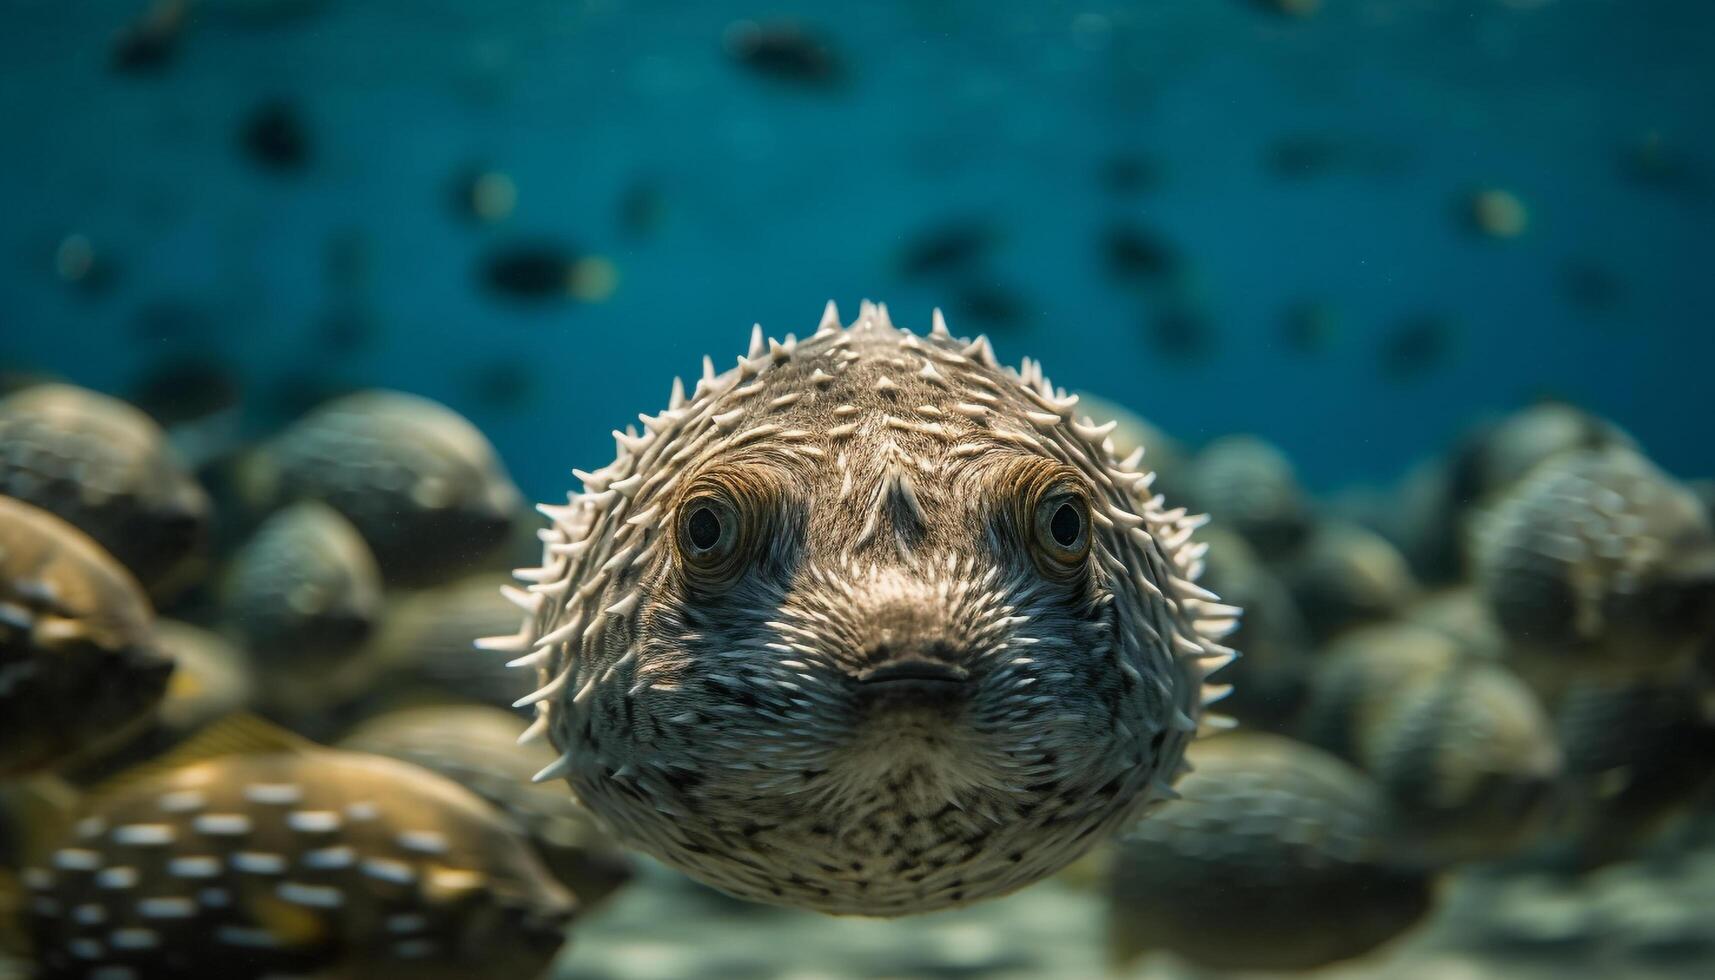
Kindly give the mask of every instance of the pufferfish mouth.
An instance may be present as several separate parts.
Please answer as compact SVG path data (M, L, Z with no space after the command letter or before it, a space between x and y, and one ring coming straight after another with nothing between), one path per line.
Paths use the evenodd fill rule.
M948 662L918 658L900 658L865 669L854 674L860 696L876 701L933 704L947 704L963 699L968 686L969 670Z

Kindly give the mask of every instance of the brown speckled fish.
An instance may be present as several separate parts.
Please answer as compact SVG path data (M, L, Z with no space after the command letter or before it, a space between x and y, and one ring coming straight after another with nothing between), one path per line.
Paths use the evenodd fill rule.
M1121 964L1152 950L1168 950L1203 967L1225 970L1306 970L1366 953L1414 925L1431 907L1431 882L1427 873L1397 860L1385 797L1366 776L1337 759L1307 745L1276 736L1236 732L1194 744L1188 755L1195 769L1178 785L1183 797L1132 828L1119 842L1109 876L1109 940L1111 956Z
M177 592L195 573L209 521L208 496L179 462L158 425L140 411L117 399L70 385L42 383L0 399L0 492L50 510L79 528L107 549L156 597Z
M506 536L518 512L521 498L487 438L463 417L434 401L397 392L371 389L342 397L318 407L264 446L245 466L241 481L247 500L264 509L293 499L321 499L347 517L366 539L389 582L432 582L478 565Z
M593 816L557 785L533 783L530 776L553 761L554 751L539 742L520 747L517 743L526 723L513 711L481 705L432 705L393 711L367 720L338 743L341 748L392 757L434 770L466 787L510 815L529 836L551 872L577 896L582 910L590 910L632 878L631 860L596 823Z
M462 978L477 974L525 978L541 974L559 947L574 904L569 894L551 878L512 821L455 783L417 766L371 755L309 747L256 754L226 755L146 773L96 798L66 835L24 873L35 953L51 975L120 978L190 975L231 978L310 973L322 977Z
M9 497L0 497L0 777L39 770L95 751L135 732L164 694L173 662L156 642L153 610L134 578L87 535L50 513Z

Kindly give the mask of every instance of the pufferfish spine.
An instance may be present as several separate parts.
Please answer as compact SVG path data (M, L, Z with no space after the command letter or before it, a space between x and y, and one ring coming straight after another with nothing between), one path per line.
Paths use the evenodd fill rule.
M1152 494L1153 475L1138 468L1143 452L1116 460L1107 425L1073 415L1078 398L1053 387L1036 361L1001 367L986 337L954 339L937 310L927 336L895 328L884 307L867 303L848 329L831 302L812 337L766 340L758 326L735 367L717 373L709 359L691 395L675 379L667 410L615 435L618 454L562 506L546 505L543 565L516 573L530 585L506 593L527 614L519 633L478 642L539 673L541 687L518 702L537 711L525 740L548 734L561 755L536 780L563 779L621 838L705 882L741 897L841 914L900 915L953 906L1010 892L1054 872L1173 792L1186 745L1199 730L1231 724L1204 709L1228 690L1205 679L1237 655L1217 641L1233 629L1239 612L1196 584L1206 547L1191 538L1204 521ZM755 630L696 658L681 655L727 623L654 609L684 570L673 520L691 481L721 461L749 455L800 474L817 496L758 546L758 563L792 563L791 592L746 591ZM1072 474L1087 492L1087 600L1063 636L1027 632L1061 623L1030 604L1047 588L989 555L993 541L931 555L931 543L948 530L948 479L976 461L1013 457ZM969 727L940 727L936 717L909 732L854 733L848 683L828 649L873 626L852 615L879 592L917 595L961 624L984 700ZM812 520L842 522L817 553L781 553ZM1079 731L1091 716L1104 720L1100 731ZM1088 699L1070 705L1061 690Z

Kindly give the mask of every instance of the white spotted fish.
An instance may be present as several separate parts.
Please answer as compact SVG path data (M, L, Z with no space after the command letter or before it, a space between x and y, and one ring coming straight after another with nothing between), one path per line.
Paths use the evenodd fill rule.
M433 705L392 711L364 721L337 744L340 748L397 758L440 773L466 787L512 817L525 832L551 872L577 896L582 910L591 910L633 877L632 860L596 823L588 811L557 786L532 782L530 776L553 761L554 751L539 742L520 747L517 743L526 723L513 711L482 705L460 705Z
M1188 754L1194 769L1178 786L1183 797L1135 826L1119 840L1108 875L1110 956L1121 965L1151 951L1169 951L1201 967L1216 970L1305 971L1365 954L1414 926L1432 907L1432 877L1397 853L1386 798L1368 778L1340 760L1311 747L1277 736L1235 732L1197 743Z
M241 481L246 498L263 510L290 500L318 499L338 510L356 526L372 549L389 583L431 583L476 567L507 537L521 498L487 438L462 416L428 399L392 391L368 390L337 398L318 407L269 442L244 465Z
M770 341L757 328L748 351L724 374L710 364L690 395L675 383L667 410L615 435L619 454L563 506L549 506L542 567L521 572L530 588L507 593L527 611L522 627L481 644L537 672L541 687L521 700L561 754L538 778L561 778L621 840L737 897L834 913L894 916L955 906L1008 893L1056 872L1171 793L1184 748L1225 688L1204 680L1235 655L1220 643L1239 612L1193 581L1203 548L1191 536L1203 522L1151 492L1152 475L1113 455L1111 424L1088 419L1035 361L1002 368L986 339L956 340L937 314L927 335L896 328L883 307L866 303L848 329L831 304L812 336Z
M154 636L154 612L134 577L84 533L49 512L8 497L0 497L0 777L38 771L90 755L136 733L164 695L174 663Z
M542 973L562 943L574 900L547 872L512 822L469 791L430 771L391 759L315 747L220 756L139 773L93 799L75 825L23 874L29 890L29 929L37 959L53 974L115 978L196 975L240 978L312 973L319 977L457 978L479 974L525 978Z
M151 594L159 597L175 593L197 574L210 517L208 496L176 457L160 427L137 408L106 395L64 384L39 384L0 399L0 492L51 511L92 537L130 570Z

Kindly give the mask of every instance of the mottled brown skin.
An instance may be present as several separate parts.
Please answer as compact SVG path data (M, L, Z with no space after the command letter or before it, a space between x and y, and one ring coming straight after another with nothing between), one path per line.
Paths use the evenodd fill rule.
M365 721L339 742L341 748L392 757L438 772L477 794L518 822L551 872L577 897L582 911L592 910L633 877L632 858L595 824L593 817L558 785L531 783L530 777L553 760L554 752L540 741L521 747L516 743L526 724L514 711L474 704L438 704L392 711Z
M88 536L52 514L9 497L0 497L0 777L36 772L93 753L139 729L163 696L174 665L153 636L154 613L135 579Z
M474 975L539 976L561 944L573 899L549 877L511 821L454 783L419 767L364 754L317 750L226 756L149 775L96 802L39 865L26 871L35 952L50 976L83 976L102 966L126 968L136 977L189 975L241 978L307 973L322 977L458 978Z
M209 498L173 453L161 428L135 407L100 393L64 384L40 384L0 399L0 492L54 512L84 532L110 552L157 599L179 593L199 572L210 519Z
M1199 548L1189 537L1198 522L1148 497L1149 478L1103 446L1107 428L1084 423L1030 361L1018 373L995 364L986 341L958 342L940 324L925 337L894 328L883 308L867 306L848 330L831 310L812 338L764 344L759 331L746 358L644 423L648 435L618 434L622 453L563 508L545 508L555 521L532 593L515 596L533 613L518 635L486 642L542 669L538 725L564 754L542 777L565 776L581 799L626 841L736 896L836 913L901 916L1008 893L1054 872L1167 794L1205 698L1202 677L1231 657L1217 642L1236 612L1190 582Z
M1120 964L1153 950L1168 950L1201 966L1218 970L1306 971L1364 954L1408 930L1429 911L1432 895L1429 875L1395 860L1388 807L1382 794L1362 773L1311 747L1275 736L1238 733L1198 743L1188 755L1196 768L1178 785L1183 797L1128 832L1118 845L1108 881L1110 952Z

